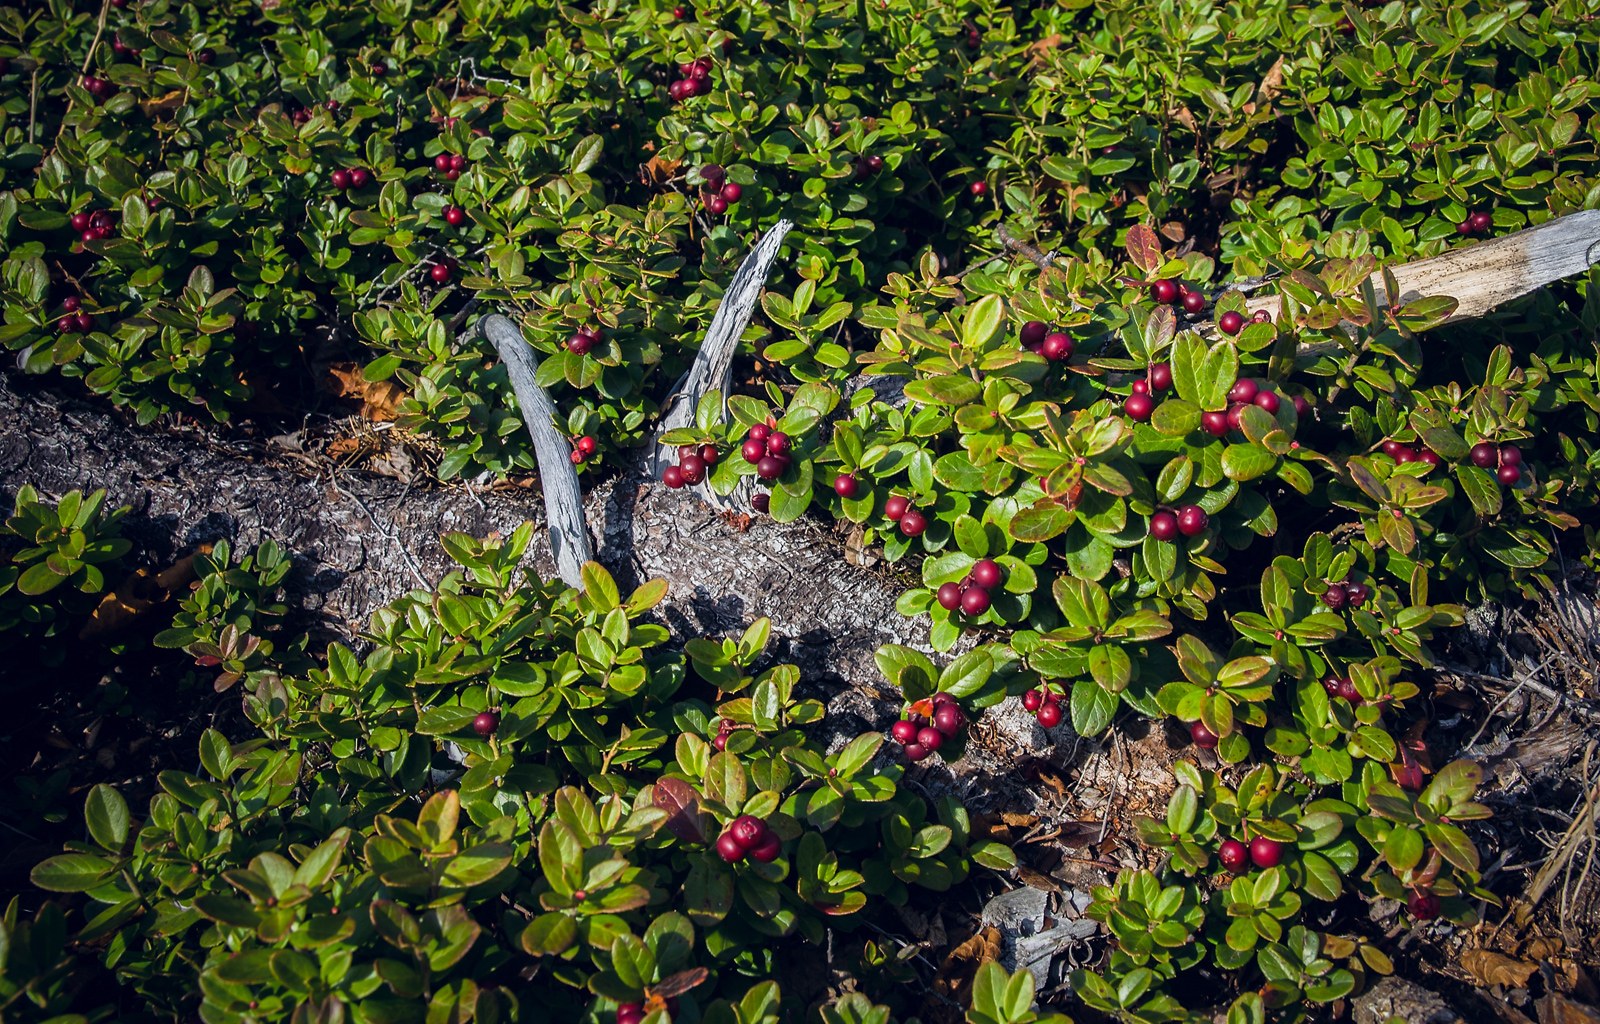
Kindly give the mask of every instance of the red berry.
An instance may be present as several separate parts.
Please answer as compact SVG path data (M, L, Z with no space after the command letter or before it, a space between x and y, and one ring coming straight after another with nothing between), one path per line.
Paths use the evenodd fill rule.
M94 329L95 323L94 317L89 313L80 311L75 314L73 318L76 329L81 333L86 333Z
M1216 437L1224 437L1230 430L1228 414L1220 411L1208 411L1203 413L1201 418L1202 426L1206 433Z
M905 746L906 761L920 761L933 752L926 747L919 743L907 743Z
M1520 449L1515 446L1507 444L1500 447L1498 452L1501 465L1520 466L1524 460Z
M726 863L735 863L743 859L748 851L738 843L731 832L724 831L719 837L715 845L716 851Z
M868 171L873 172L881 171L884 165L884 160L881 155L873 154L866 157L865 162L865 166Z
M1492 217L1490 213L1483 211L1478 211L1471 214L1468 219L1469 226L1473 232L1480 233L1488 230L1492 225Z
M1279 396L1272 391L1260 390L1253 399L1253 404L1268 413L1274 415L1278 412L1280 404Z
M705 444L700 446L698 454L703 463L708 467L716 464L720 456L715 446L710 444Z
M677 466L668 466L663 470L662 481L668 488L677 489L683 487L685 482L681 469Z
M891 729L891 735L894 740L902 744L915 743L919 727L913 722L908 719L900 719L894 723Z
M1182 297L1181 304L1184 311L1192 315L1196 315L1202 312L1206 305L1206 298L1201 292L1192 291Z
M1234 874L1242 873L1245 869L1249 858L1248 850L1243 843L1235 839L1228 839L1221 844L1218 851L1219 859L1225 869Z
M1163 279L1152 283L1149 287L1150 296L1156 302L1162 304L1171 304L1179 298L1179 292L1176 282L1169 279Z
M371 74L376 77L384 77L388 70L386 65L382 64L375 64L370 67Z
M583 436L578 439L577 444L578 450L586 455L593 454L597 449L597 443L595 438L591 436Z
M68 295L61 301L61 308L66 312L75 312L80 308L81 300L79 296L73 295Z
M433 163L436 171L442 173L451 170L451 162L450 155L446 153L441 153L434 158Z
M1425 921L1438 917L1441 911L1440 901L1437 895L1430 891L1423 890L1415 892L1408 898L1407 905L1409 911L1415 919Z
M1168 510L1159 510L1151 516L1149 524L1149 533L1159 541L1168 542L1174 541L1178 535L1179 531L1178 517Z
M585 460L585 456L581 451L573 450L569 456L571 462L575 465L581 465Z
M1164 391L1171 387L1173 380L1173 375L1171 365L1165 361L1150 365L1148 377L1150 386L1154 391Z
M70 219L71 226L74 231L81 232L89 228L91 224L91 217L89 213L85 212L80 212L72 215Z
M776 835L769 834L764 842L749 851L750 858L761 863L770 863L778 858L781 854L781 843Z
M1150 390L1148 382L1142 379L1137 379L1131 383L1131 390L1133 394L1142 395L1149 395Z
M788 453L791 447L791 439L786 433L779 431L774 431L766 436L765 441L766 450L768 454L776 456Z
M1195 746L1205 749L1213 749L1218 745L1219 737L1213 732L1201 721L1194 721L1189 728L1191 739Z
M1310 401L1305 397L1297 394L1293 399L1293 403L1298 417L1304 419L1310 414L1312 406Z
M346 170L338 169L332 172L330 176L330 181L334 188L339 190L343 190L348 188L350 184L350 179L349 174Z
M1498 468L1496 475L1500 483L1513 486L1518 484L1522 477L1521 468L1515 465L1505 464Z
M836 494L845 499L854 499L859 492L859 484L857 478L851 474L839 474L832 483Z
M770 507L770 496L766 493L758 493L751 497L751 506L754 511L764 514L768 512Z
M461 226L467 219L466 211L462 207L452 205L446 207L444 211L444 218L447 224L451 226Z
M1041 345L1040 354L1050 361L1060 361L1070 358L1073 350L1073 345L1069 336L1061 332L1055 332L1046 336Z
M765 444L761 441L751 438L742 443L741 450L741 455L748 463L753 464L759 463L766 454Z
M566 344L568 351L578 355L584 355L590 351L594 343L594 339L584 333L575 333L568 338Z
M746 814L738 817L728 826L728 831L744 850L749 850L759 845L767 839L769 832L767 825L761 820L751 815Z
M1179 532L1188 537L1194 537L1205 531L1209 523L1209 516L1200 506L1191 504L1184 506L1177 511L1177 527Z
M1026 691L1023 696L1022 701L1024 708L1031 712L1037 711L1043 703L1043 698L1040 690L1035 687Z
M915 745L922 747L931 752L937 751L942 745L946 738L943 733L933 727L921 727L918 732Z
M1266 837L1259 836L1251 841L1249 850L1252 863L1261 868L1269 868L1279 865L1282 854L1282 844Z
M770 455L763 455L756 464L758 478L765 480L775 479L782 474L784 467L782 460Z
M923 514L913 509L906 509L899 519L899 528L902 534L907 537L915 537L920 535L927 529L927 520Z
M1408 446L1400 445L1394 455L1394 459L1397 464L1405 464L1416 461L1417 457L1415 450Z
M641 1004L624 1004L618 1007L616 1015L616 1024L641 1024L645 1015Z
M690 10L682 6L673 7L673 17L678 20L686 20L690 15Z
M1245 319L1239 312L1230 310L1222 314L1218 319L1217 324L1220 331L1231 336L1239 333L1246 323Z
M1049 332L1047 326L1042 322L1034 320L1024 323L1019 331L1019 341L1025 347L1031 348L1040 345Z
M1060 724L1062 718L1062 714L1059 704L1054 702L1046 702L1038 709L1036 717L1038 724L1045 728L1052 728Z
M946 737L952 737L966 724L966 718L959 706L953 703L938 705L933 716L933 723L935 728Z
M973 565L971 572L972 581L979 586L988 589L992 589L1000 585L1003 575L1001 567L994 561L990 559L981 559Z
M764 443L772 432L772 428L762 422L751 426L747 433L747 438Z
M1230 403L1239 404L1248 404L1253 402L1259 390L1257 383L1253 379L1242 378L1237 380L1228 393L1227 399Z
M1347 593L1344 587L1337 582L1329 586L1322 596L1323 603L1332 610L1338 610L1344 607L1347 599Z
M1365 603L1371 593L1370 587L1359 583L1345 583L1344 587L1349 605L1353 607L1359 607Z
M1325 691L1329 696L1335 697L1339 695L1342 680L1336 676L1330 675L1322 679L1322 684Z
M451 267L447 263L440 262L432 265L429 271L430 278L434 283L442 285L450 281L452 273Z
M892 521L899 521L909 506L909 500L903 496L897 495L892 495L885 501L884 512L885 517Z
M962 612L969 616L979 616L989 609L991 601L988 591L982 587L974 585L968 588L961 596L960 604Z
M735 204L742 198L742 188L739 184L730 182L724 185L719 192L720 198L730 205Z
M714 215L720 215L725 213L728 207L728 202L719 195L714 195L705 199L704 204L706 211Z
M984 197L988 192L988 186L986 182L979 180L970 183L969 188L970 193L976 197Z
M358 188L364 187L369 182L371 175L367 169L360 167L349 170L351 187Z
M464 155L458 154L454 154L450 156L450 169L456 171L462 171L466 169L467 165L467 161Z
M1135 393L1130 395L1124 402L1124 410L1129 417L1138 422L1147 422L1153 414L1155 401L1146 394Z
M1338 695L1353 705L1362 703L1363 699L1359 690L1353 680L1341 678L1338 682Z
M1496 465L1498 454L1496 446L1488 442L1480 442L1472 447L1469 453L1469 459L1476 467L1487 468Z
M679 467L682 478L686 484L695 485L700 483L705 479L706 468L704 463L696 454L680 458Z
M479 736L486 737L493 735L498 728L499 718L494 712L484 711L475 717L472 724L473 729Z
M1259 309L1250 316L1250 323L1271 323L1272 319L1271 314L1265 309Z

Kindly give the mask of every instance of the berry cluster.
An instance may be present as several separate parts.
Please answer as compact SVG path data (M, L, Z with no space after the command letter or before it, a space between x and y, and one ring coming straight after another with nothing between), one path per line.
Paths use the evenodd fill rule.
M331 172L329 182L336 190L341 191L351 188L362 188L372 179L370 173L364 166L348 169L339 168Z
M711 164L701 168L700 173L707 186L702 194L702 203L707 212L714 215L720 215L726 212L730 206L738 203L743 195L742 186L736 183L726 181L726 170L721 165Z
M749 430L741 448L741 453L746 462L755 466L759 478L768 481L776 479L789 469L791 462L791 439L785 432L773 430L768 424L755 424Z
M1364 699L1351 679L1329 675L1322 680L1322 686L1330 697L1341 698L1353 705L1360 705Z
M751 815L741 815L730 823L716 841L716 850L725 862L734 863L749 858L762 863L770 863L781 854L781 845L777 836L772 833L764 821Z
M875 154L864 154L856 157L854 166L857 179L867 177L882 170L885 162L882 156Z
M688 485L697 485L703 482L709 469L717 462L718 452L712 444L684 445L677 448L677 464L664 468L661 481L670 488L676 489Z
M83 88L97 101L102 102L115 94L117 90L115 85L107 79L90 75L82 79Z
M576 332L567 339L566 346L567 350L576 355L586 355L602 338L602 333L599 327L586 324L577 328Z
M107 238L114 234L115 222L111 213L103 209L90 212L82 212L71 215L70 222L72 229L80 233L81 240L85 242Z
M1223 313L1218 317L1217 322L1218 329L1223 333L1232 336L1238 335L1248 323L1271 323L1271 317L1267 310L1258 310L1247 320L1244 315L1236 311L1230 310Z
M711 61L709 57L701 57L690 63L680 64L678 68L681 78L671 83L669 87L669 95L675 101L681 101L696 96L708 94L713 86L710 79Z
M938 588L936 598L941 607L952 611L959 608L963 614L976 617L989 609L991 602L990 591L1003 582L1003 571L997 563L990 559L983 559L976 562L967 576L961 583L947 582Z
M1244 407L1253 405L1272 415L1276 415L1281 405L1282 397L1276 391L1274 382L1240 377L1231 387L1227 396L1229 407L1226 411L1207 411L1202 414L1201 427L1214 437L1226 437L1229 432L1240 428L1240 421ZM1299 417L1303 418L1310 414L1311 405L1308 399L1297 395L1291 399Z
M900 531L905 537L917 537L926 531L928 523L925 515L910 506L909 499L899 495L892 495L885 501L884 514L887 519L897 523Z
M1276 867L1281 861L1283 843L1259 835L1247 845L1239 840L1229 838L1220 844L1218 854L1223 867L1231 874L1242 874L1251 863L1260 868Z
M1152 417L1157 404L1151 393L1165 391L1172 386L1172 371L1169 363L1162 362L1150 365L1147 369L1146 378L1133 381L1131 393L1124 402L1124 411L1137 422L1147 422Z
M1496 467L1496 476L1500 483L1510 486L1514 486L1521 482L1523 455L1518 447L1507 444L1497 446L1489 442L1480 442L1472 447L1469 453L1469 460L1476 466L1482 468Z
M1420 445L1414 446L1405 444L1390 438L1382 443L1381 450L1398 464L1421 462L1432 468L1439 465L1441 461L1440 457L1430 449Z
M440 153L433 159L433 169L447 180L452 181L457 180L468 165L465 155L457 154Z
M1067 360L1073 354L1073 344L1070 337L1062 331L1052 331L1041 321L1029 321L1023 325L1019 332L1019 340L1023 347L1053 362Z
M1192 315L1201 313L1206 307L1208 300L1204 294L1191 288L1184 282L1173 279L1160 279L1149 284L1149 293L1153 301L1163 305L1179 305L1187 313Z
M1052 688L1047 685L1027 690L1023 695L1022 702L1025 709L1034 715L1039 724L1045 728L1052 728L1060 724L1063 714L1060 705L1060 695Z
M574 465L581 465L597 451L597 440L591 436L579 436L574 443L574 449L569 457Z
M57 322L57 329L61 334L78 333L87 333L95 327L94 317L81 309L81 299L75 295L69 295L62 300L61 307L63 314Z
M1149 523L1149 532L1156 540L1164 542L1175 542L1178 536L1194 537L1204 532L1209 524L1209 516L1199 505L1190 504L1179 507L1176 511L1161 509L1152 514Z
M111 45L113 51L116 56L124 58L135 59L141 54L141 49L130 46L117 37L113 37Z
M734 727L730 719L724 718L720 720L717 736L713 738L712 745L719 751L725 750Z
M1463 221L1457 224L1456 229L1459 235L1478 235L1486 232L1492 227L1492 217L1490 213L1483 211L1473 211Z
M906 716L896 721L889 730L892 738L901 745L908 760L916 762L939 750L945 741L954 737L965 727L967 720L965 714L952 696L942 692L933 696L930 700L920 701L913 705Z
M1339 582L1331 583L1321 599L1328 608L1336 611L1346 607L1361 608L1371 596L1371 588L1364 584L1351 582L1347 579Z

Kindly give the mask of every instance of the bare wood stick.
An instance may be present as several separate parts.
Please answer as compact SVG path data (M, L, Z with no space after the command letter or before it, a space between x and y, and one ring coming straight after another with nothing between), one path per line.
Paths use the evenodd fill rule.
M479 321L485 337L496 349L506 368L535 449L546 510L550 545L559 576L571 586L582 589L581 567L593 558L591 543L586 527L578 476L570 460L570 445L556 426L557 411L547 392L536 381L536 358L517 325L501 314L490 314Z
M743 331L748 324L782 242L793 224L782 218L743 260L729 285L692 366L667 398L645 469L650 477L658 478L663 470L674 462L674 449L659 440L669 430L693 425L700 400L712 390L719 390L722 397L722 418L726 418L727 398L732 382L732 366ZM724 500L705 484L700 485L701 496L717 507L747 506L751 490L747 482Z

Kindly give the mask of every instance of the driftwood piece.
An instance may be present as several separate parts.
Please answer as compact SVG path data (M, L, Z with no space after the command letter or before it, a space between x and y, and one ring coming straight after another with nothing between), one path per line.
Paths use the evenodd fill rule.
M537 362L519 327L502 314L489 314L479 322L484 335L495 348L507 370L524 421L529 428L536 456L548 525L548 538L558 575L572 587L581 587L581 566L593 558L585 523L579 481L571 460L571 446L556 425L558 413L547 392L536 381Z
M783 218L768 232L742 262L728 286L692 366L666 399L644 471L649 478L658 479L666 467L675 463L674 448L659 442L665 432L692 425L700 400L713 390L721 391L723 415L726 419L726 400L732 385L732 368L741 336L750 320L782 243L793 224ZM747 482L725 499L704 483L693 489L717 507L747 509L751 489Z

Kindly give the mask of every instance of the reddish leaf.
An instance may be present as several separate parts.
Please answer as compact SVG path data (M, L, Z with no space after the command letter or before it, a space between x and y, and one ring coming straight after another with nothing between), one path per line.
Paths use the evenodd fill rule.
M655 806L671 813L664 825L683 842L701 844L706 842L704 819L699 807L697 794L691 786L680 779L665 777L654 785L652 798Z
M1125 245L1132 262L1147 274L1161 267L1165 261L1162 251L1161 239L1153 229L1143 224L1138 224L1130 227L1127 232Z

